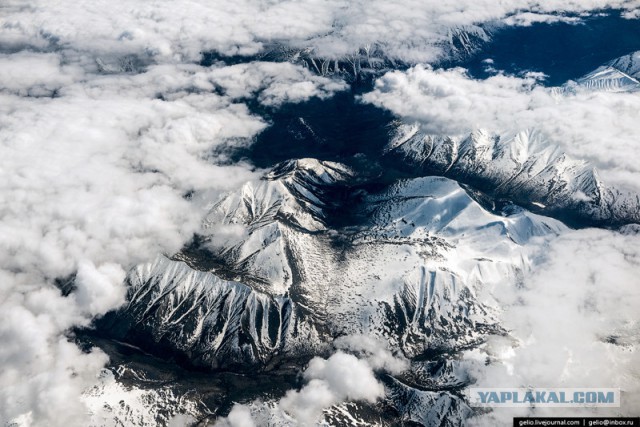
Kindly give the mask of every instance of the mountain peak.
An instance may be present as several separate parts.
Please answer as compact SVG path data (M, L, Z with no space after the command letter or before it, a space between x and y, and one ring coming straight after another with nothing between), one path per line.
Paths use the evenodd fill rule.
M270 180L278 180L290 178L309 179L313 182L318 184L322 183L329 184L351 177L353 173L349 168L341 164L329 161L322 161L311 158L303 158L290 160L280 163L273 168L270 172L265 175L265 179Z

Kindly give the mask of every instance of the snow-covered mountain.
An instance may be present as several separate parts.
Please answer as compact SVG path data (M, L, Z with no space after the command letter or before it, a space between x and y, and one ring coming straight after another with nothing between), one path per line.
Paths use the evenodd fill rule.
M339 77L348 81L370 80L377 77L390 70L405 68L415 64L404 60L398 59L383 42L369 44L356 48L351 54L338 57L319 57L313 48L301 48L278 44L267 45L259 56L261 60L278 62L285 61L305 66L318 75ZM476 54L483 46L491 40L491 31L476 25L463 25L443 29L443 35L432 42L434 51L438 50L439 59L449 61L461 61L469 58ZM217 57L213 54L209 54L208 61L218 59L229 62L228 58Z
M224 365L269 364L270 359L314 355L340 335L365 333L383 338L408 356L415 356L431 348L454 349L478 341L485 332L496 328L491 309L476 299L477 288L503 280L515 280L527 264L524 246L531 237L553 235L564 228L559 222L518 210L504 217L487 211L456 183L445 178L429 177L401 181L380 192L359 194L358 210L365 223L334 229L327 227L323 188L347 184L351 176L343 166L307 159L279 165L260 182L246 184L239 193L231 194L213 206L205 224L210 227L240 226L245 228L222 248L204 244L219 266L200 271L205 255L184 252L172 260L164 257L135 269L130 276L129 304L122 311L124 318L131 318L131 332L144 333L186 355L193 363L214 368ZM216 238L218 230L206 240Z
M615 227L627 224L640 222L640 198L637 194L618 189L603 182L594 167L587 162L569 156L550 140L550 136L534 128L509 130L495 133L480 129L463 136L453 136L424 133L419 124L397 123L392 131L391 139L385 150L385 155L391 159L393 165L412 175L429 175L444 176L467 185L491 197L494 201L507 200L535 212L558 218L576 226L586 225ZM574 94L578 90L600 92L634 92L640 89L640 52L636 52L608 62L575 82L571 81L561 87L552 88L550 92L562 95Z
M181 395L174 390L171 383L165 383L161 381L149 381L149 385L146 389L126 384L127 371L134 375L139 374L121 365L115 373L107 369L103 370L96 384L84 393L83 398L87 405L92 421L92 425L98 427L107 427L128 426L151 427L159 425L183 425L196 420L206 414L206 410L195 391Z
M387 149L387 155L400 159L405 169L413 173L430 174L444 176L469 185L497 199L505 199L534 211L559 218L579 225L621 225L640 221L640 199L637 194L627 194L605 185L599 178L596 170L586 162L570 158L535 129L500 135L478 130L463 138L424 134L417 125L399 125Z
M569 229L566 225L618 226L640 222L640 198L604 185L591 165L571 158L549 143L542 133L530 130L498 135L479 130L463 137L424 134L418 125L395 124L388 146L380 154L380 167L365 171L335 162L306 158L290 160L277 165L261 177L211 202L198 237L180 252L138 266L129 273L127 304L98 321L99 338L135 347L153 366L155 358L177 360L190 371L245 378L269 374L279 386L265 394L236 394L220 386L211 400L198 388L189 389L191 378L171 377L180 391L161 382L149 386L145 365L120 367L115 376L107 374L85 396L97 425L168 423L173 417L205 423L227 414L233 402L242 402L253 419L270 426L290 426L293 422L277 403L287 388L300 386L290 376L315 356L327 357L336 351L339 339L365 335L383 343L411 366L406 371L377 374L384 387L384 398L377 403L343 402L325 407L320 425L423 425L460 426L474 413L460 392L472 382L456 359L463 350L478 346L490 335L508 335L498 321L499 308L491 293L498 286L518 287L546 243ZM640 70L637 53L605 65L576 82L589 90L633 90ZM304 57L322 75L331 68ZM457 35L464 42L473 45L473 36Z
M279 164L261 180L247 184L213 204L205 222L198 248L188 248L171 258L161 257L130 272L128 304L105 320L101 328L119 340L136 343L151 352L161 349L195 366L249 372L276 371L289 362L331 353L333 340L341 336L363 334L382 340L404 357L455 352L482 341L487 333L502 333L486 290L504 281L515 284L529 266L532 249L525 245L531 240L554 236L565 228L560 222L511 206L500 212L490 212L457 183L441 176L403 179L381 189L359 184L355 172L340 164L304 159ZM452 404L460 417L470 410L448 391L455 384L428 393L419 390L433 388L433 377L418 369L408 377L389 382L389 404L409 419L449 418ZM352 218L342 225L331 214L337 212L337 203L343 203L342 211L352 211ZM444 407L421 413L416 401L438 401Z
M640 51L621 57L607 63L577 80L577 84L581 87L593 90L606 91L635 92L640 90Z

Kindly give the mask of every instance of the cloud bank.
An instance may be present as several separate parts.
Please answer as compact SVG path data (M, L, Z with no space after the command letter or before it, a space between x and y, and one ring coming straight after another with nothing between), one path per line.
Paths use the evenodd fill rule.
M388 73L377 81L373 91L364 95L362 100L387 109L409 122L417 121L426 132L439 135L461 136L479 128L504 135L526 129L535 129L541 132L550 143L576 159L587 160L598 169L605 181L624 188L640 191L640 146L637 142L640 126L637 113L640 109L640 97L635 93L597 91L577 88L573 91L562 91L546 88L539 81L542 76L535 73L520 77L499 74L483 80L474 80L462 69L441 70L419 65L405 72L395 71Z
M5 202L0 206L0 371L0 419L26 426L87 425L87 411L79 396L93 382L107 358L100 352L84 353L68 338L70 328L89 324L92 318L118 306L125 296L121 281L127 268L161 252L175 252L198 229L203 211L198 194L226 190L254 177L249 165L226 165L225 147L247 145L268 124L250 112L245 102L250 97L270 108L316 96L322 98L346 87L342 83L313 76L307 71L289 64L254 63L231 66L202 67L195 65L208 50L227 55L255 55L271 44L310 49L318 56L337 57L376 43L391 57L411 62L432 60L442 52L439 44L448 40L451 28L497 20L516 25L559 19L556 14L578 14L606 8L622 8L630 18L640 3L636 0L543 1L513 0L504 2L468 0L453 2L408 0L392 6L382 1L202 1L173 2L36 0L28 3L6 0L0 6L0 191ZM328 402L344 399L375 399L380 392L370 371L389 362L367 362L339 352L327 360L317 360L309 370L307 388L291 393L283 405L299 417L315 416L298 406L309 395L322 392ZM636 101L626 98L578 94L566 101L566 113L608 124L615 119L620 129L619 147L626 146L625 131ZM547 94L530 77L504 82L491 79L487 90L468 83L469 94L478 89L494 103L506 95L514 97L519 111L532 95L537 119L556 113ZM621 180L632 180L637 172L631 146L626 160L575 135L567 141L588 156L602 156L601 163L624 171ZM369 390L353 388L346 375L338 379L331 373L346 365L368 380ZM60 278L74 281L75 291L65 296L54 284ZM591 108L600 101L604 116L586 115L584 97ZM460 84L465 78L460 71L443 77ZM447 89L430 97L447 105ZM448 100L475 105L459 94ZM563 134L562 120L557 126L558 135L572 137L571 131ZM607 108L617 108L622 117L607 115ZM415 68L417 74L436 73L425 68ZM581 135L589 137L595 124Z
M290 390L275 404L257 401L248 405L236 404L227 417L218 420L216 427L248 427L260 425L272 425L276 419L285 425L292 425L304 427L317 425L322 419L323 411L333 406L352 401L362 401L373 403L384 396L385 392L384 386L376 379L374 371L384 371L397 374L409 368L408 360L391 353L386 344L371 337L362 335L349 335L338 338L334 343L337 351L327 359L316 357L311 360L303 374L306 384L299 390Z
M563 409L563 416L634 415L640 399L638 352L640 341L637 276L640 266L640 243L637 225L628 225L617 231L590 229L568 231L541 248L542 257L532 260L532 267L519 284L504 284L493 289L484 289L481 299L493 302L502 313L501 325L509 331L509 337L493 337L482 347L466 353L464 362L477 387L609 387L622 389L622 406L618 409ZM605 180L636 194L640 193L640 146L636 138L640 133L640 97L634 92L595 90L570 83L566 89L546 88L540 83L541 75L510 76L498 74L485 80L474 80L462 69L438 70L425 66L417 66L405 72L393 71L378 80L373 91L363 96L363 100L388 109L407 122L415 123L427 133L460 137L480 128L505 137L521 129L535 129L544 135L549 144L575 158L584 159L595 165ZM513 416L558 416L552 408L524 409L499 408L471 419L471 425L499 425L510 422Z
M0 289L0 364L0 419L14 421L21 425L87 425L87 412L78 396L92 382L107 358L100 352L84 354L67 338L69 328L88 325L92 319L124 303L125 291L123 283L126 269L157 254L175 252L199 229L204 210L199 195L227 190L255 177L248 164L226 165L227 148L248 145L268 124L250 112L243 100L254 97L270 109L287 102L300 102L315 96L326 97L346 87L343 83L312 75L306 70L290 64L250 63L232 67L165 64L148 66L142 73L99 73L79 62L69 63L63 54L24 52L0 56L0 143L3 159L0 175L0 188L4 202L0 209L0 275L3 285ZM65 297L56 286L56 279L73 282L75 290Z
M355 356L338 351L328 359L316 358L312 359L304 374L304 378L309 381L300 391L288 391L279 404L282 409L296 419L301 426L313 425L321 417L323 409L348 400L362 400L372 403L384 395L384 387L376 379L371 368L367 362L357 358Z
M508 24L528 25L533 22L556 22L564 14L578 15L609 8L632 12L640 6L639 0L596 0L576 1L554 0L511 0L505 1L479 0L437 1L404 0L393 4L384 1L346 0L263 1L245 0L235 2L194 0L178 3L167 1L152 2L130 1L95 2L88 0L73 2L65 0L37 0L26 5L18 0L8 0L1 5L0 26L3 30L2 50L14 50L26 47L45 50L69 50L111 58L133 53L144 61L179 62L198 60L202 51L216 51L226 55L255 55L267 45L275 43L297 48L312 48L318 56L334 58L350 54L361 47L379 44L390 57L411 62L432 61L440 52L438 45L449 40L451 28L501 20Z
M505 286L494 290L493 294L504 309L503 324L515 342L501 338L493 338L483 348L470 351L465 357L473 362L470 371L478 387L601 387L621 388L621 408L574 409L562 408L563 416L612 415L635 415L640 401L640 362L637 349L640 344L640 316L636 308L640 302L640 292L637 286L637 273L640 267L639 235L637 226L629 226L622 233L603 230L589 229L569 232L550 244L543 259L538 260L538 265L523 281L522 286L515 288ZM542 416L557 416L557 408L539 408L535 410L499 408L487 415L474 420L472 425L495 425L510 421L513 416L531 415Z

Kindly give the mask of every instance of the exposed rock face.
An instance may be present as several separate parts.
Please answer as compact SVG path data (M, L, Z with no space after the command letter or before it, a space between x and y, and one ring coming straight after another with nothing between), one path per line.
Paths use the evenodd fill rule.
M590 165L567 157L534 130L499 136L480 130L461 138L423 134L418 126L398 125L382 157L406 176L373 185L346 165L313 159L290 160L276 166L259 180L246 183L241 189L212 202L198 240L178 254L138 266L129 275L128 304L102 320L101 330L117 339L168 355L207 371L259 374L277 373L316 356L331 354L336 338L352 335L372 336L410 361L410 369L402 373L378 375L385 386L385 399L375 404L348 401L325 409L324 422L340 425L422 425L459 426L474 413L460 394L470 381L454 359L459 351L480 344L488 334L502 334L490 289L499 284L518 285L545 241L566 231L565 224L618 226L640 222L640 198L606 187ZM196 396L176 396L168 388L124 390L108 377L96 389L88 391L89 402L101 396L128 396L125 403L101 409L134 426L166 421L177 415L216 419ZM640 71L638 52L607 64L562 90L637 90ZM268 426L292 425L277 405L277 395L247 406L253 418ZM452 45L471 46L484 35L465 32L451 35ZM299 51L289 60L305 60L321 74L330 73L332 68ZM183 404L185 411L160 411L148 402L155 399L170 407ZM342 65L336 60L333 70L340 73ZM633 232L635 224L624 228Z
M418 126L400 125L386 153L401 159L406 169L424 174L444 176L469 185L497 199L505 199L539 213L559 218L577 225L601 225L616 226L640 222L640 198L635 194L628 194L606 186L599 178L595 169L585 162L572 159L552 145L539 133L534 130L524 131L504 136L495 135L481 130L472 133L463 139L421 133Z
M528 263L524 245L533 237L553 236L564 228L559 222L518 210L504 217L487 211L456 183L445 178L431 177L403 180L381 191L359 195L357 209L362 224L333 229L326 223L331 201L326 195L354 178L349 170L341 165L306 159L279 165L261 181L246 184L240 192L230 194L214 205L206 219L204 252L184 252L172 260L164 257L135 269L130 275L129 303L116 314L118 334L124 337L132 334L177 352L196 365L209 367L262 368L284 358L303 358L328 351L334 337L350 334L367 334L381 338L410 358L428 351L451 351L481 340L485 333L499 331L492 308L476 296L478 289L505 280L516 282ZM220 247L214 243L224 226L242 228ZM217 260L217 267L207 268L207 256Z

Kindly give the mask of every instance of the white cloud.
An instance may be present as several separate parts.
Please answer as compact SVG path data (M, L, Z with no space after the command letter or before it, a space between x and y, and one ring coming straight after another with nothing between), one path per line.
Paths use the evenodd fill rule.
M0 270L3 284L0 305L3 373L0 377L0 420L29 420L27 426L86 425L86 411L79 397L84 387L91 384L106 358L102 353L84 354L65 336L70 327L88 325L91 319L123 303L125 294L123 282L126 269L159 253L174 253L199 229L205 201L214 193L229 189L255 177L248 164L223 165L226 146L246 146L267 125L239 101L256 95L270 106L303 101L313 96L326 97L345 86L325 78L311 76L307 71L289 64L250 63L228 69L190 65L151 65L141 74L96 74L79 62L69 65L61 53L22 53L0 56L0 146L4 155L0 172L0 189L4 202L0 208ZM54 279L75 274L75 291L65 298L53 285ZM189 199L184 195L195 190L195 195Z
M374 370L382 369L397 372L406 369L408 365L405 359L397 359L392 356L386 346L368 337L359 335L343 337L336 343L337 347L363 353L364 357L360 358L339 350L327 359L314 357L302 375L307 382L300 390L290 390L274 405L258 401L249 405L235 404L228 416L217 421L216 427L242 427L254 425L272 425L271 421L275 419L281 420L286 425L295 425L303 427L316 425L321 421L324 410L336 405L351 401L363 401L374 403L385 394L384 386L375 378Z
M397 374L409 368L409 362L403 355L394 355L390 350L387 343L378 340L368 335L348 335L337 338L334 342L334 346L338 349L357 353L360 358L364 358L374 370L383 370L391 373Z
M564 16L555 14L551 14L527 12L523 12L507 17L503 22L508 25L519 26L530 26L537 23L548 23L548 24L561 22L568 23L576 23L580 22L580 18L575 16Z
M313 97L323 99L332 96L335 92L345 90L347 86L346 82L316 76L304 68L287 63L254 62L247 64L241 64L217 69L212 71L208 79L216 85L222 87L226 95L236 99L255 97L264 105L276 107L284 103L295 103L305 101Z
M587 229L564 234L546 248L544 257L517 288L505 286L493 290L493 295L504 309L503 325L516 341L494 338L481 350L473 350L466 355L467 359L474 360L471 373L477 380L476 387L599 387L622 388L622 408L600 408L594 411L563 409L563 414L634 415L640 401L640 375L638 346L640 342L640 317L637 308L640 303L640 292L637 286L637 273L640 266L640 235L632 232L625 234L604 230ZM523 410L497 409L486 417L476 420L480 425L494 425L502 422L508 417L523 415ZM536 415L553 415L553 409L538 408ZM493 362L485 367L487 355Z
M521 77L497 75L484 80L476 80L469 77L463 69L436 70L423 66L417 66L405 72L396 71L388 73L377 81L373 91L363 96L365 101L387 109L409 121L418 121L427 133L459 136L480 128L501 134L532 128L539 130L549 141L574 158L586 160L597 167L603 178L609 183L638 191L640 179L640 148L636 136L640 131L637 113L640 109L640 98L635 93L613 92L600 92L577 88L574 92L562 92L546 88L538 83L539 75L528 75Z
M256 425L252 417L250 410L247 406L235 404L229 414L226 418L218 420L215 425L217 427L253 427Z
M509 23L524 24L542 20L554 22L556 13L581 13L608 8L622 8L628 11L636 10L640 4L637 0L596 0L576 1L554 0L513 0L497 2L492 0L429 1L409 0L391 4L381 0L372 1L316 0L292 1L288 0L272 1L243 0L235 2L194 0L178 3L168 1L144 2L113 1L106 3L89 1L43 0L31 2L27 8L18 0L3 1L0 25L3 29L5 48L15 49L25 45L37 48L53 47L114 58L129 54L166 61L193 61L204 51L214 50L227 54L251 55L259 52L265 44L277 42L296 47L312 47L321 56L335 57L349 54L360 47L379 43L390 56L411 61L427 61L438 55L437 42L447 40L449 28L504 19Z
M384 387L376 379L371 368L366 361L359 359L352 355L339 351L326 360L318 357L312 359L304 373L304 378L309 381L300 391L291 390L280 400L279 405L283 410L291 415L302 426L314 425L321 418L323 409L348 400L364 400L372 403L384 395Z
M640 342L640 321L636 307L640 302L636 276L640 266L639 237L636 226L628 226L623 232L589 229L567 232L541 249L542 258L532 260L533 266L519 286L503 284L493 289L485 289L481 300L496 300L498 308L503 309L501 323L510 333L510 338L494 337L482 348L469 351L465 357L472 375L480 387L610 387L622 389L622 408L614 410L563 410L565 415L631 415L640 401L638 350ZM519 77L499 75L483 80L473 80L462 69L438 70L417 66L405 72L391 72L379 80L374 91L364 96L364 100L386 108L408 121L415 121L428 133L460 136L480 127L505 136L517 129L534 128L543 133L548 141L575 158L587 159L596 166L607 181L640 192L640 148L636 137L640 131L640 123L637 119L640 103L637 93L597 92L575 87L566 91L547 89L537 82L540 77L531 75ZM526 410L501 408L472 420L472 425L494 425L506 423L514 416L532 415ZM551 409L537 408L535 416L558 415Z
M84 260L79 263L75 281L76 289L73 294L77 304L90 315L99 315L120 306L125 300L125 290L122 285L126 276L126 273L119 264L107 263L96 268L90 261Z
M87 325L92 318L121 303L124 290L117 285L124 269L158 253L176 251L198 228L202 213L197 196L190 201L183 197L188 191L222 191L254 177L247 165L223 166L214 151L228 145L248 144L267 125L241 102L251 96L268 106L326 96L344 88L344 84L311 76L308 72L286 64L255 63L227 68L193 66L203 51L248 55L258 53L267 42L314 49L319 56L337 56L379 42L390 56L413 61L429 60L440 54L434 43L447 38L449 27L506 18L515 11L530 9L543 16L557 12L581 12L608 7L622 7L632 12L638 1L592 0L582 2L515 0L504 2L468 0L453 2L408 0L398 6L381 1L205 1L172 2L35 0L27 5L18 0L6 0L0 6L0 110L0 189L4 202L0 207L0 366L0 418L32 426L86 425L86 409L79 397L107 360L102 352L83 354L65 335L72 326ZM328 391L330 399L375 399L381 392L368 364L340 352L326 361L316 361L310 369L308 389L289 395L290 410L307 395ZM588 136L595 127L616 120L618 135L609 135L606 144L620 136L619 147L629 143L627 119L636 108L635 100L603 96L588 105L597 111L566 109L595 123L574 138ZM634 154L622 160L610 154L610 144L598 151L587 140L578 148L624 170L634 179ZM77 291L64 298L51 282L77 272ZM512 81L503 92L540 94L533 83ZM369 390L348 382L352 371L360 373ZM343 365L352 368L339 379L332 374ZM624 112L620 117L607 112L608 107ZM544 108L549 95L539 95ZM575 95L579 107L585 95ZM558 113L549 106L548 115Z
M640 10L638 9L630 9L626 11L621 15L626 19L636 19L640 18Z
M86 322L71 299L61 297L56 290L41 285L38 277L23 275L16 277L3 270L0 273L3 285L0 295L0 338L3 344L0 348L0 362L3 367L0 376L1 392L0 419L7 422L17 417L23 420L23 425L31 426L50 425L80 425L84 408L78 399L84 388L95 380L95 375L108 359L100 351L84 355L75 344L69 342L62 332L75 324Z
M30 52L20 52L12 55L0 55L0 82L2 82L1 91L23 96L51 96L55 90L72 83L82 75L82 70L74 66L62 64L60 56L56 54L38 54Z

